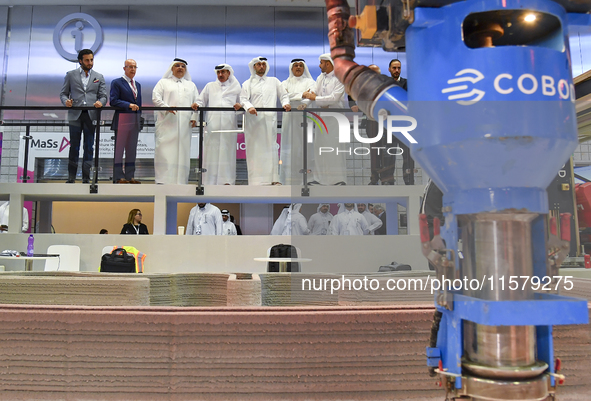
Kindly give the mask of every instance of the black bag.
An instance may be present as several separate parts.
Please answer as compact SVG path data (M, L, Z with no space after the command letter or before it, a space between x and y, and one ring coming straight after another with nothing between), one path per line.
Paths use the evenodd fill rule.
M279 244L272 247L269 254L269 258L296 258L298 257L296 248L294 246L286 244ZM300 264L297 262L292 263L290 261L287 265L287 272L300 272ZM268 272L279 272L279 262L268 262Z
M410 265L406 264L402 264L394 261L389 265L384 266L380 266L378 272L387 272L406 271L410 271L412 270Z
M135 257L131 254L129 254L122 248L118 248L109 253L107 253L102 256L100 272L127 273L135 273L136 271Z

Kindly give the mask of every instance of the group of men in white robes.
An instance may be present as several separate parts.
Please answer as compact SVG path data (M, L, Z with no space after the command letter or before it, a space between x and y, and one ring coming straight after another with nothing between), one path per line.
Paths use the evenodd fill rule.
M369 211L367 204L363 203L358 204L350 203L340 203L338 213L333 216L330 212L330 204L326 203L319 204L316 213L311 216L307 223L306 218L300 212L302 205L298 203L285 207L279 217L275 222L270 235L374 235L376 230L382 227L383 223L380 219Z
M246 111L244 128L249 185L290 185L300 183L303 152L303 117L299 114L285 113L283 117L280 164L277 148L277 112L259 112L257 108L275 108L278 102L287 113L294 107L303 110L314 101L319 108L344 108L346 104L344 87L334 75L334 64L328 53L319 57L322 74L314 82L304 59L294 59L290 64L290 77L281 83L277 78L268 76L269 65L265 57L255 57L249 62L250 78L240 85L231 66L225 63L215 67L216 80L207 84L200 94L189 73L186 61L176 58L154 89L152 99L155 106L164 107L190 107L195 111L156 111L155 155L154 159L156 184L187 184L189 178L191 129L196 126L198 107L232 107L236 110L242 108ZM203 161L203 183L207 185L234 185L236 180L236 157L237 121L235 112L208 111L205 118L207 125L204 138ZM338 148L338 125L335 119L327 119L326 124L331 135L317 131L314 138L315 150L312 184L331 185L344 185L346 181L345 153L317 154L321 146Z

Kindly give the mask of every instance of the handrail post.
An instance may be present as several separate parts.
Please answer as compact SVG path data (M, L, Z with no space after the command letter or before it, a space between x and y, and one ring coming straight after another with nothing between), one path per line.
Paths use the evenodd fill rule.
M30 135L30 125L26 125L26 133L24 137L25 141L24 160L23 171L24 169L23 176L20 177L23 183L27 183L29 178L28 173L28 167L29 145L29 140L33 138Z
M204 132L204 113L201 108L199 111L199 150L198 169L197 173L198 185L196 189L196 195L204 195L204 190L202 181L203 165L203 154Z
M310 191L308 185L308 176L307 178L308 173L307 160L308 159L307 154L307 142L308 132L307 115L307 111L304 109L302 114L303 118L303 139L302 137L303 145L303 167L300 171L303 175L303 186L301 193L302 196L310 196Z
M94 173L91 182L90 189L90 193L98 193L98 187L97 183L98 181L99 161L99 155L100 133L101 112L100 108L96 110L98 113L96 122L95 143L94 167Z

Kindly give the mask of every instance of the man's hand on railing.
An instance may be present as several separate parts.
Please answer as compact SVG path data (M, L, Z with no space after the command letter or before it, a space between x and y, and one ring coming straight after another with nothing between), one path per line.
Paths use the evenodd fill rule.
M284 110L289 111L291 111L291 106L292 105L288 104L283 106Z
M94 103L94 107L96 108L100 108L104 105L99 101L98 100Z
M197 110L199 107L200 106L196 103L194 103L190 106L193 110L197 111Z
M139 106L135 104L130 104L129 108L134 111L138 111L139 110Z
M237 103L233 106L236 111L240 110L242 107L243 106L239 103Z
M250 107L252 108L248 109L248 112L251 114L257 115L258 117L257 111L254 107Z
M68 107L72 107L73 105L73 100L71 99L67 99L65 103L65 106Z

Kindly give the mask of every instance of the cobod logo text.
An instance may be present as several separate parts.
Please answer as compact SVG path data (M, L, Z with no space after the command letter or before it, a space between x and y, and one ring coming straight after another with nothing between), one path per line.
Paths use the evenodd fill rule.
M496 76L494 80L494 90L501 95L507 95L512 93L518 91L526 95L532 95L541 90L542 96L553 97L557 97L562 100L566 100L570 98L571 102L575 102L575 94L574 85L569 83L566 79L556 79L548 75L542 75L537 77L529 72L516 77L508 73L501 73ZM470 86L468 83L474 85L485 78L483 74L477 70L468 68L460 71L456 74L456 78L451 79L447 81L449 87L442 89L441 93L448 94L448 100L456 100L458 104L469 106L479 101L484 97L485 92Z

